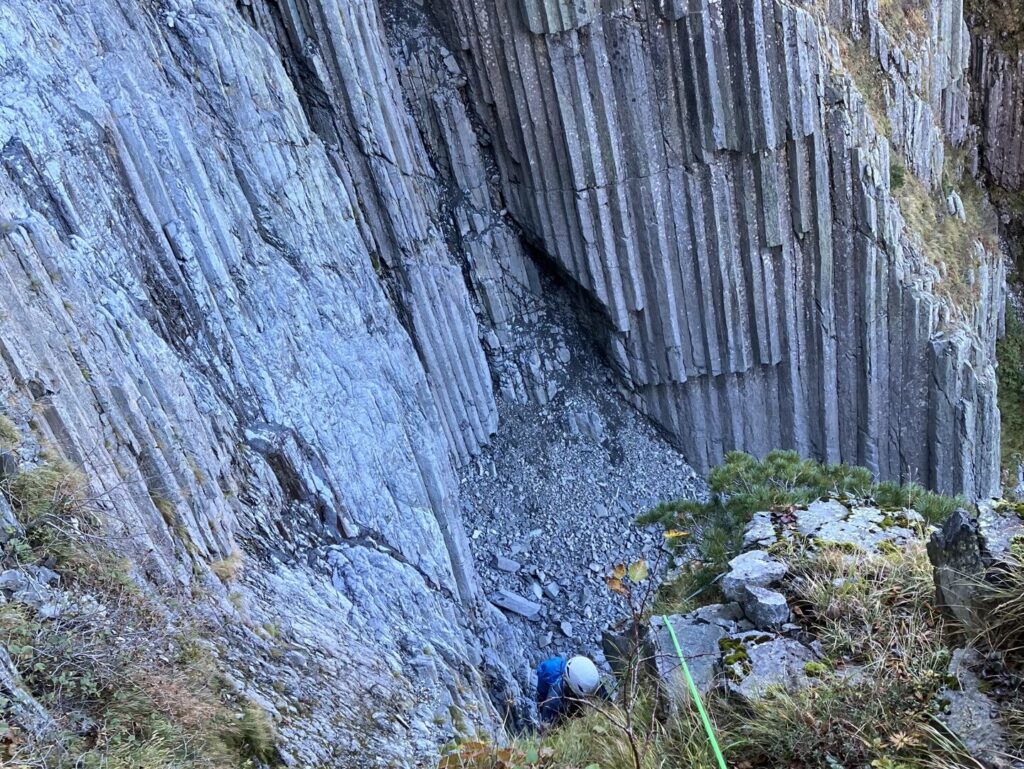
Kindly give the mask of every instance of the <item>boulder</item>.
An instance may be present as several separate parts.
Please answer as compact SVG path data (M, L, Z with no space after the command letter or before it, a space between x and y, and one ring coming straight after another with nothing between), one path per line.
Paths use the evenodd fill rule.
M782 637L767 637L755 632L732 637L742 643L746 658L731 665L733 679L730 683L730 691L748 700L762 697L771 686L782 686L788 691L794 691L809 684L810 680L805 671L805 664L815 661L815 654L805 645L793 639Z
M740 602L744 599L746 586L768 587L778 582L785 576L787 569L785 564L761 550L751 550L734 558L729 562L730 570L721 579L721 588L724 595L732 601Z
M15 476L18 472L18 459L12 452L5 450L0 450L0 480L7 479Z
M667 618L671 623L697 689L702 695L706 694L714 687L717 675L721 669L721 656L720 641L728 635L720 625L703 623L682 615L674 615ZM652 668L671 707L688 702L690 695L684 673L668 629L662 617L652 617L646 646Z
M777 630L790 620L791 616L787 601L784 595L776 591L754 585L747 585L741 603L744 612L747 618L756 628L764 630Z
M30 581L28 577L24 572L14 569L8 569L0 573L0 590L13 593L24 589L28 586Z
M978 590L991 561L977 522L964 510L958 509L947 520L941 528L933 534L927 545L928 556L933 566L937 605L947 610L967 627L975 626L980 607L978 603Z

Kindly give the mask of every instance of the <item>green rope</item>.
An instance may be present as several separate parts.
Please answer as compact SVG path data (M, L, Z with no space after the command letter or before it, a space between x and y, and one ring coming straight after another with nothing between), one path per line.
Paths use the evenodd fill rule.
M723 754L718 744L711 722L703 705L701 697L692 677L674 629L668 617L663 615L662 618L668 630L680 662L692 698L695 704L712 747L720 769L727 769Z

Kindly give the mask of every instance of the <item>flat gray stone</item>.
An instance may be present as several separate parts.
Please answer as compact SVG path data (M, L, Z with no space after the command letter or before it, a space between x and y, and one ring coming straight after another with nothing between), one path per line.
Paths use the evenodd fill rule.
M510 573L515 573L519 571L521 567L520 563L510 558L500 555L495 555L493 562L493 566L498 570Z
M787 571L785 564L761 550L754 550L740 554L729 562L730 570L721 579L721 588L724 595L732 601L740 602L744 599L746 586L751 585L766 587L776 583L784 577Z
M524 597L510 591L502 589L497 591L490 596L491 603L508 612L519 615L531 620L537 619L542 607L538 604Z
M970 667L979 662L977 653L972 650L958 649L953 652L948 674L958 682L958 688L945 687L940 693L940 699L948 700L949 706L940 718L950 730L959 737L973 757L994 766L1000 766L1000 759L1006 755L1006 731L999 719L997 706L980 688L981 681Z
M718 643L728 635L723 628L715 624L698 623L681 615L674 615L669 617L697 689L703 695L712 689L721 666L722 652ZM653 666L672 707L689 702L690 696L684 673L669 632L661 616L651 618L651 628L648 637Z
M809 504L806 509L798 509L794 511L796 518L796 526L799 533L807 537L816 537L823 526L845 520L850 512L849 508L835 500L822 501L818 500Z
M689 619L699 622L719 625L728 629L744 620L743 608L737 603L731 602L723 604L711 604L699 608L685 616Z
M764 642L751 641L745 644L748 668L746 673L737 681L731 682L730 689L735 693L748 700L756 699L764 695L770 686L781 686L790 691L794 691L810 683L810 679L804 671L804 665L816 659L814 653L807 647L795 640L782 637L776 637Z

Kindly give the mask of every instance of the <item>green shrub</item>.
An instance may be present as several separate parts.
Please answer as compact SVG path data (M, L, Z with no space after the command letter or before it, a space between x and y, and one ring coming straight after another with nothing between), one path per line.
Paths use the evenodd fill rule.
M696 548L697 558L683 569L675 581L663 587L658 605L659 610L684 610L696 604L712 602L719 598L714 584L730 559L740 552L745 527L756 511L782 511L791 506L801 507L825 497L847 500L862 500L890 510L914 508L930 523L940 523L958 507L966 504L962 498L939 495L916 484L874 483L871 473L865 468L842 464L824 465L808 459L801 459L795 451L771 451L762 462L744 452L732 452L709 474L710 500L705 503L685 501L663 503L637 519L640 524L660 523L670 530L693 530L694 545L687 543L677 547Z
M903 163L898 159L894 157L890 164L890 186L892 190L898 190L903 187L906 179L906 169Z
M816 680L811 686L790 693L777 686L750 702L712 694L704 700L728 766L749 769L834 769L838 767L884 769L983 769L936 719L950 659L945 620L933 604L932 573L922 538L902 548L851 557L847 548L816 543L813 551L798 541L786 544L784 555L793 572L790 596L797 620L821 641L824 659L807 663L803 672ZM620 701L594 710L545 733L541 738L519 743L512 755L534 759L501 763L493 760L501 749L488 752L475 745L473 764L442 763L443 769L575 769L598 766L602 769L718 769L710 743L694 710L684 706L652 719L653 694L640 698L630 716ZM719 645L738 663L747 656L740 641L726 640ZM743 460L746 478L760 473ZM634 724L631 734L620 725Z

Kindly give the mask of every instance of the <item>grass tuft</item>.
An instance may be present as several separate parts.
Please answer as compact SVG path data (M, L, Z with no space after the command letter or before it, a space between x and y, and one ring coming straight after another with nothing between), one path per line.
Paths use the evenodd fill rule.
M21 436L15 424L6 416L0 414L0 449L12 449L17 447L21 441Z
M210 567L213 572L221 581L226 583L235 581L239 575L243 565L243 559L241 551L236 548L227 557L211 562Z
M25 529L24 538L13 538L0 547L0 569L47 565L60 570L61 608L53 619L41 619L24 604L13 602L0 606L0 642L8 652L27 690L54 716L58 731L39 741L4 719L0 708L0 765L24 767L73 767L113 769L223 769L275 763L274 731L268 715L225 684L197 621L184 613L172 617L141 589L129 572L130 565L91 507L84 475L67 461L50 455L44 463L7 480L1 490Z

